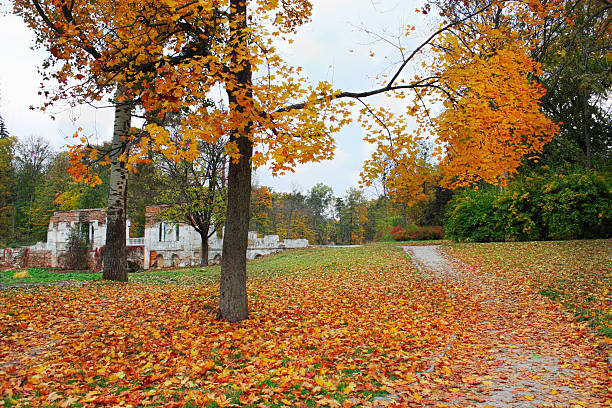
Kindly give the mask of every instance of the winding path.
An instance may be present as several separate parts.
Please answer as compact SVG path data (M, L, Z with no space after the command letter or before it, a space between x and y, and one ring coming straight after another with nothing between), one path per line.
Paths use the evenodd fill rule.
M447 255L437 246L412 246L403 248L427 278L440 280L454 292L458 301L465 303L465 320L472 323L458 333L449 353L452 372L448 381L435 387L436 400L448 401L449 406L502 407L530 407L549 406L603 407L612 406L612 391L609 378L603 378L601 374L607 372L592 346L593 340L586 329L580 329L570 316L549 300L522 287L513 286L497 277L485 274Z

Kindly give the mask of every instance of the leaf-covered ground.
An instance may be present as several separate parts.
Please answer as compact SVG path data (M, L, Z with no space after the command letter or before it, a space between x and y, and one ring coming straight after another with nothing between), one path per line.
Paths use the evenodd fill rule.
M455 296L455 303L463 307L462 325L440 366L442 376L429 378L429 390L421 388L420 394L428 398L425 405L464 407L468 406L485 407L604 407L612 406L610 367L605 351L598 346L598 341L583 323L578 322L558 304L532 290L521 282L507 280L457 261L435 248L420 249L412 246L412 250L427 274L447 283L447 287Z
M212 283L215 269L199 275L194 271L139 275L141 282L124 285L101 284L79 287L53 287L12 290L1 293L0 392L6 403L59 406L98 404L225 406L230 404L280 406L338 404L354 405L390 390L394 385L414 382L416 372L424 369L435 354L446 346L456 324L450 296L438 285L425 285L416 277L414 268L399 249L383 246L361 248L313 250L273 257L251 265L252 276L249 283L251 318L242 324L233 325L216 320L217 285ZM163 284L142 283L162 279Z
M577 354L585 363L571 381L585 403L610 404L604 388L610 378L606 360L595 353L593 337L545 298L538 304L521 303L522 312L506 319L504 313L483 307L482 296L464 283L435 278L417 271L403 251L386 243L356 248L313 249L290 252L249 263L250 319L237 325L216 320L218 268L154 272L132 275L130 284L91 283L79 285L11 289L0 292L0 399L5 405L65 407L72 406L297 406L346 406L412 405L451 406L458 392L468 398L473 390L487 391L490 349L503 346L478 335L482 327L492 322L520 323L523 329L542 316L542 324L556 325L551 332L560 334L557 346L569 364ZM512 296L522 289L512 285Z
M481 244L471 243L452 244L444 248L446 252L485 272L494 274L506 280L525 285L552 299L561 303L570 310L578 315L579 319L589 321L595 329L612 343L612 240L587 240L583 241L492 243Z

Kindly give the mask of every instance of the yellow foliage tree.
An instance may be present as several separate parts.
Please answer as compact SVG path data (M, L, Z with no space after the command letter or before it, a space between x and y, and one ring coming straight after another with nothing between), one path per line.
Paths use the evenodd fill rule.
M554 131L554 126L538 114L537 101L542 92L528 76L538 71L530 62L522 35L509 36L502 23L492 28L476 17L499 10L504 18L521 18L529 26L538 26L553 3L506 1L494 1L461 18L446 15L441 27L401 61L395 72L377 88L360 92L337 91L328 83L309 84L297 69L285 63L273 47L277 41L289 41L296 28L310 19L312 6L308 0L146 0L139 2L101 0L97 2L17 0L17 9L37 32L41 43L51 52L52 60L64 62L54 75L62 91L50 98L71 97L77 100L100 99L105 91L117 89L118 117L113 156L88 149L86 138L73 149L75 174L86 174L88 161L119 162L127 169L140 162L147 162L150 150L158 150L172 160L194 160L200 141L213 142L224 136L229 139L226 149L229 156L228 199L219 302L221 316L230 321L244 320L249 314L246 290L246 253L252 168L268 162L274 173L289 171L295 164L331 158L334 146L333 134L349 121L348 101L385 93L401 100L413 93L415 102L406 111L416 117L421 127L411 136L396 117L381 109L377 115L392 122L389 143L373 132L367 138L378 145L378 153L366 167L366 178L380 170L376 161L392 158L398 162L388 183L397 193L420 197L424 166L413 152L413 145L429 133L437 133L446 152L445 177L452 184L464 184L479 178L488 180L499 179L504 172L512 172L520 154L536 152L547 139L542 134ZM437 58L429 73L408 79L405 70L427 46L435 47ZM182 135L180 146L169 142L169 135L163 125L165 114L180 111L185 112L178 132ZM134 103L142 107L149 122L144 132L130 132L130 114ZM205 103L212 90L219 88L227 92L227 105ZM424 102L446 102L444 114L432 118ZM111 173L111 190L126 178L120 169ZM494 171L484 171L487 156L500 156ZM361 115L369 115L374 111L366 106ZM504 85L488 85L481 82L500 81ZM462 35L469 26L476 34ZM120 235L109 237L120 245ZM471 176L458 174L464 167ZM501 89L500 95L487 93ZM478 70L468 70L474 63Z

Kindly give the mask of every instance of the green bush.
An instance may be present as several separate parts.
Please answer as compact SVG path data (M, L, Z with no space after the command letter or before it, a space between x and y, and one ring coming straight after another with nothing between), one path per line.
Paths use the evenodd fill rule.
M508 241L525 241L541 239L545 234L545 228L541 219L542 197L541 191L546 178L540 177L526 177L514 181L505 192L498 195L494 204L496 217L497 227L500 232L500 239Z
M610 178L595 172L586 172L567 175L559 175L548 182L544 187L542 196L542 219L547 231L548 238L553 239L602 238L612 237L612 187L609 182Z
M447 210L447 217L444 225L444 229L446 237L457 241L467 241L486 242L503 240L503 232L498 225L495 204L497 199L498 193L494 191L478 190L477 191L466 189L454 197L448 205Z
M504 192L497 190L464 190L449 203L445 225L446 236L452 240L481 242L498 241L515 241L557 239L605 238L612 237L612 192L609 174L601 174L591 171L568 174L549 174L523 177L513 180Z

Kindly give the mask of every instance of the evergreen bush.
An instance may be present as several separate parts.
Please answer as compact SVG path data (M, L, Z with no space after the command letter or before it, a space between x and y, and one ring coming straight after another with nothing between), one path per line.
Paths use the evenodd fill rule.
M575 239L588 238L612 238L612 187L609 174L592 171L584 171L567 174L549 174L523 177L513 180L504 192L493 188L486 190L463 190L449 203L444 228L447 237L457 241L473 241L477 242Z

